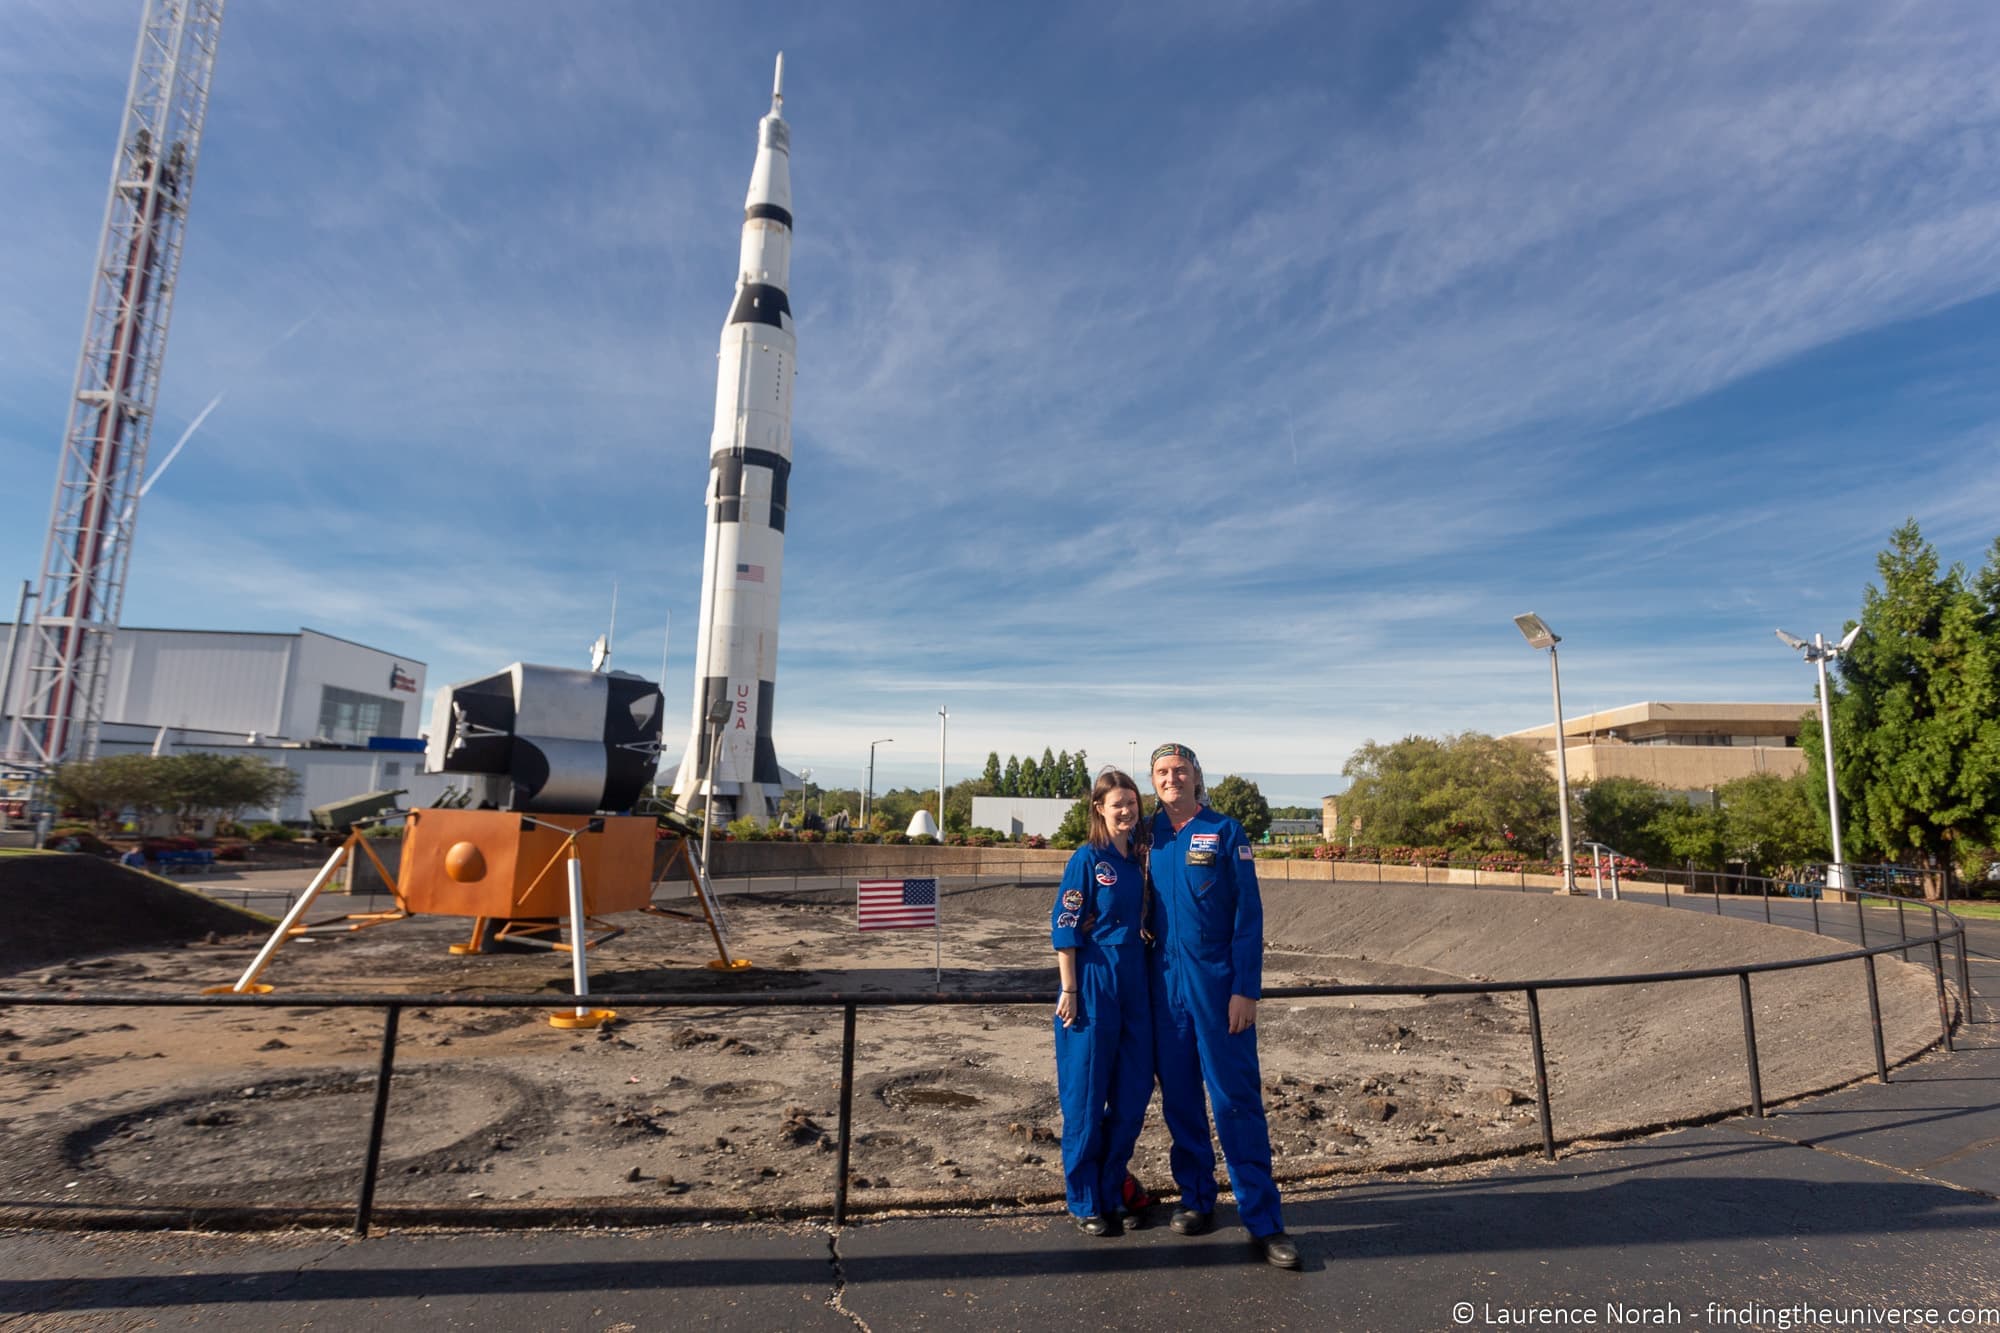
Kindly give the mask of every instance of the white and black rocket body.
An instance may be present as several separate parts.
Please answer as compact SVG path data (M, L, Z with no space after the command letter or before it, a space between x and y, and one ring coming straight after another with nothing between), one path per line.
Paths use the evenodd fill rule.
M779 767L772 739L782 562L790 470L795 334L788 294L792 230L788 126L782 116L783 54L777 62L771 111L760 121L757 154L746 201L735 295L721 335L707 497L707 525L691 729L675 784L679 808L690 811L710 789L708 768L718 735L707 724L717 700L727 700L713 785L714 812L720 817L770 817L782 790L799 784Z

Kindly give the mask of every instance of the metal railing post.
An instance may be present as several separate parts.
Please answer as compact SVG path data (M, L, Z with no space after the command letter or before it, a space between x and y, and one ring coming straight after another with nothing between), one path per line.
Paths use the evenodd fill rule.
M844 1006L840 1090L837 1133L837 1176L834 1198L834 1227L839 1228L845 1225L848 1197L852 1118L853 1069L855 1052L856 1006L850 1003Z
M1823 934L1820 917L1820 899L1823 892L1822 888L1818 886L1809 886L1814 890L1810 898L1814 932L1817 936Z
M353 1230L355 1235L365 1237L369 1231L388 1105L401 1008L401 1004L390 1004L386 1008L381 1048L373 1095L370 1128Z
M1899 939L1907 941L1907 933L1905 919L1905 906L1903 898L1897 897L1896 904ZM1907 945L1900 951L1903 961L1908 962L1908 950ZM1935 915L1932 921L1935 927Z
M1862 948L1868 948L1866 930L1864 897L1859 891L1855 891L1854 901L1856 906L1859 941Z
M1889 1080L1884 1043L1878 986L1874 955L1867 955L1863 960L1866 972L1868 998L1873 1038L1873 1044L1878 1080L1885 1085Z
M1538 996L1534 989L1525 989L1525 994L1530 1022L1531 1042L1540 1123L1545 1159L1555 1160L1556 1148L1553 1134L1549 1082L1547 1074Z
M1942 1040L1948 1053L1955 1052L1951 1028L1949 1004L1946 995L1941 941L1933 937L1931 945L1933 956L1936 995Z
M1770 881L1766 879L1761 881L1761 895L1763 902L1763 909L1764 919L1767 924L1771 923L1772 917L1770 894Z
M1766 1118L1764 1106L1749 972L1738 972L1738 977L1746 1057L1748 1068L1752 1113L1757 1118Z

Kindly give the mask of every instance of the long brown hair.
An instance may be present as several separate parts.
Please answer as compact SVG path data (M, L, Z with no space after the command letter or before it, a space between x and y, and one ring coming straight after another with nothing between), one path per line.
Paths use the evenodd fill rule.
M1089 843L1094 847L1102 848L1111 845L1113 840L1109 829L1099 809L1099 803L1111 791L1122 789L1131 791L1139 803L1140 818L1134 830L1132 855L1136 860L1140 848L1145 845L1147 832L1144 814L1144 799L1133 777L1114 767L1107 767L1097 776L1088 799Z

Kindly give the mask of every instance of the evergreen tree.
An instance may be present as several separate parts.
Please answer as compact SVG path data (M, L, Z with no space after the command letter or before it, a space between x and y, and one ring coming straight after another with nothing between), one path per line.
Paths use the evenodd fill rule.
M1060 782L1055 767L1055 756L1046 745L1037 772L1037 786L1034 794L1041 797L1054 797L1060 795Z
M1073 778L1073 768L1069 752L1065 749L1057 757L1053 774L1052 789L1049 794L1053 797L1058 797L1078 794L1070 790Z
M1041 786L1041 777L1034 759L1030 757L1022 761L1020 769L1019 794L1025 797L1034 797L1042 795Z
M1830 701L1846 860L1909 858L1948 868L1958 841L1992 841L2000 831L2000 605L2000 543L1970 586L1960 565L1941 570L1939 557L1912 519L1896 530L1877 562L1883 585L1865 589L1858 640L1836 661ZM1802 744L1816 772L1825 746L1814 714L1802 728Z
M997 752L990 752L982 774L982 780L988 784L988 794L1003 794L1003 777L1001 765Z
M1071 781L1071 792L1078 797L1087 797L1091 789L1093 780L1085 751L1080 749L1073 755L1073 775Z
M1000 785L999 794L1014 797L1022 796L1020 764L1016 756L1010 754L1006 764L1003 777Z

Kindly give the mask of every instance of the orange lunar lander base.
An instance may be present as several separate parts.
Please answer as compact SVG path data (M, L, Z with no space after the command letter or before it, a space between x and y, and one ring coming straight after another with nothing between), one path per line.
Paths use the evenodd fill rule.
M237 982L204 993L271 993L273 987L258 980L286 939L336 925L352 932L421 915L449 915L473 918L470 941L449 946L454 954L478 954L502 940L571 953L576 995L588 995L586 951L624 933L600 917L631 910L678 917L688 915L652 905L658 822L651 816L528 814L509 811L420 808L407 812L399 874L391 874L358 828L339 846L294 904ZM307 925L302 919L322 890L359 854L369 857L399 905L388 912L346 914ZM684 867L718 952L710 969L742 970L751 964L732 956L720 905L686 838L677 834L663 870ZM563 1028L596 1027L615 1012L581 1005L552 1014L551 1024ZM569 940L560 939L565 921Z
M395 911L346 915L309 927L358 930L418 915L457 915L473 919L471 938L453 953L481 954L492 937L570 953L576 1004L551 1016L552 1025L567 1028L595 1027L614 1015L588 1006L588 950L624 932L599 918L627 910L686 916L652 905L659 824L652 816L629 814L657 770L662 697L657 685L630 674L515 663L499 672L450 686L439 692L426 751L426 771L465 774L485 795L481 809L428 807L382 816L406 821L399 873L391 875L357 824L316 875L236 982L207 993L269 993L260 977L286 939L305 932L304 914L339 870L364 854L380 873L397 903ZM664 868L684 864L717 950L711 969L738 970L750 965L732 954L714 888L685 836L677 836Z

